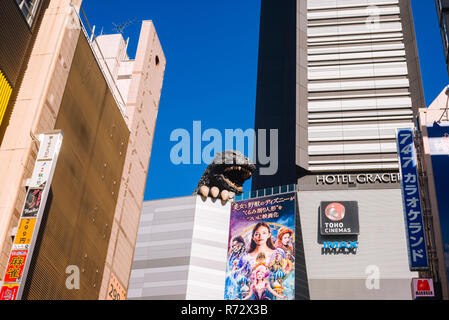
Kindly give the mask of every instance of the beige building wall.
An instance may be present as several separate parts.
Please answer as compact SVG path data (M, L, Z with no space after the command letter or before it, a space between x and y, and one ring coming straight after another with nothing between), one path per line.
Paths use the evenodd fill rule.
M418 277L418 273L409 271L409 260L407 252L406 230L403 211L401 190L395 185L387 189L302 191L298 192L299 217L302 233L310 299L317 300L412 300L412 293L411 286L412 278ZM336 236L326 238L319 234L319 224L318 211L321 201L358 201L360 234L352 237ZM323 242L328 241L358 241L358 248L356 254L338 255L330 255L322 254ZM371 286L370 279L374 279L373 274L378 281L378 286Z
M0 187L0 282L2 281L12 244L12 233L18 222L26 192L26 182L31 176L38 149L35 137L44 132L53 130L64 93L76 46L82 27L79 22L78 13L82 0L50 0L47 8L43 13L42 25L38 33L16 102L12 107L10 122L0 146L0 179L9 183ZM105 36L90 44L98 60L104 76L131 133L126 153L126 158L110 240L99 299L105 299L110 278L113 274L116 282L126 290L128 285L144 192L165 67L165 58L152 21L144 21L135 60L130 60L126 54L127 44L120 35Z
M75 8L79 9L82 0L51 0L43 14L43 18L24 76L17 98L13 106L10 121L0 147L0 160L2 164L0 168L0 180L6 182L0 188L0 280L2 282L12 243L12 231L17 225L26 192L25 188L26 182L31 176L38 149L38 144L34 138L41 133L53 130L61 102L79 34L81 29L76 15Z
M136 57L134 61L128 60L126 53L126 42L114 36L104 36L97 39L109 69L116 82L119 95L126 99L126 108L125 119L131 132L114 220L99 299L111 299L110 293L111 285L123 292L127 291L131 269L140 217L154 134L166 62L164 54L152 21L143 21Z
M441 279L443 295L444 299L449 299L449 289L447 285L448 281L446 274L446 265L440 222L438 206L438 201L436 197L436 188L434 182L434 173L432 163L430 147L427 128L429 124L440 121L445 122L449 122L449 114L447 109L449 105L449 96L445 93L449 86L446 86L428 108L419 109L419 123L422 135L423 151L423 170L426 172L428 193L427 191L428 199L424 199L430 204L431 212L431 218L434 239L435 243L436 256L438 260L438 274L440 275Z

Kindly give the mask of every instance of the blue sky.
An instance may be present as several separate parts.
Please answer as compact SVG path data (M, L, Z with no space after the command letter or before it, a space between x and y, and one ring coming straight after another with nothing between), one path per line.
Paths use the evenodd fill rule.
M169 141L171 132L179 127L192 132L193 121L201 121L202 130L214 128L224 133L225 129L246 129L254 127L260 5L260 0L237 1L195 0L190 1L178 0L155 1L151 0L127 0L127 6L123 6L123 1L111 1L105 6L103 1L83 0L83 7L91 25L96 25L97 34L103 29L104 34L113 33L114 23L119 24L131 20L153 20L167 59L167 64L144 199L149 200L191 195L207 164L173 165L170 160L170 150L177 143ZM423 82L427 106L449 82L446 68L434 1L411 0L413 8ZM130 38L129 56L134 57L140 30L140 23L135 23L125 28L123 35ZM250 191L250 183L245 182L244 191ZM203 147L208 144L203 142Z

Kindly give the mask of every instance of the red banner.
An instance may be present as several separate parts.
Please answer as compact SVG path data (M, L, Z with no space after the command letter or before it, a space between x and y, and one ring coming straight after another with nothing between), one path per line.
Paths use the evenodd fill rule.
M14 285L5 285L1 288L0 295L0 300L14 300L16 299L19 287L18 283Z
M9 282L16 282L22 275L27 255L28 251L24 250L13 250L11 253L9 261L4 280L4 282L8 283Z

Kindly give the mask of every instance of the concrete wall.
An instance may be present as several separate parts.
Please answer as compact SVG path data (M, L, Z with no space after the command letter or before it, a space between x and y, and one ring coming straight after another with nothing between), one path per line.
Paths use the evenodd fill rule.
M299 214L302 230L305 258L310 294L310 299L339 300L375 299L412 299L411 284L411 279L419 274L409 271L409 263L407 251L406 232L402 202L401 189L371 190L340 190L318 191L298 191ZM340 236L323 238L319 233L319 207L321 201L358 201L360 232L359 236L344 237ZM359 247L356 254L342 255L322 255L323 241L349 241L359 241ZM379 272L380 280L380 286L378 290L369 290L365 285L369 275L368 266L376 266Z
M396 153L395 128L413 127L413 115L417 114L418 108L425 106L412 14L409 0L359 1L333 0L308 0L308 114L309 170L317 172L384 170L398 170L398 163Z
M432 226L432 235L434 239L434 244L436 252L438 270L436 270L440 278L442 285L442 294L445 299L449 299L448 269L449 261L448 248L445 248L445 244L443 238L441 221L444 221L444 217L440 218L441 213L439 211L437 195L437 191L435 183L435 175L439 174L433 170L432 158L427 128L436 122L441 121L446 125L449 120L449 113L447 109L449 101L448 95L446 95L446 88L444 88L437 98L433 101L429 107L420 109L419 117L419 121L422 138L422 166L425 173L427 183L427 187L426 197L424 198L431 210L430 218Z
M11 231L17 224L25 196L25 182L31 176L37 153L37 145L31 136L37 136L41 133L53 130L55 125L75 49L81 29L74 11L70 5L71 1L78 8L82 0L73 1L65 0L51 0L43 13L42 22L38 33L16 98L11 106L11 113L0 148L0 158L2 165L0 169L0 179L9 182L0 188L0 282L3 277L12 244Z
M47 299L69 300L78 299L94 300L98 298L107 252L125 159L125 153L130 133L126 124L84 34L80 34L70 71L55 125L55 129L60 129L65 133L52 183L52 193L47 205L45 221L40 228L40 235L33 256L33 262L28 275L26 289L23 298L32 300ZM66 268L71 265L79 266L80 272L80 290L68 290L64 284L67 276Z
M230 212L230 203L223 204L219 201L213 201L209 198L205 201L199 196L186 197L145 202L143 207L133 264L128 293L128 299L167 300L175 299L222 300L224 296L224 292L228 239Z
M104 234L108 244L104 250L105 258L102 265L95 265L94 270L96 277L89 277L92 287L91 293L96 293L96 297L89 296L88 299L107 298L108 283L113 280L121 286L124 292L127 289L149 162L165 67L165 58L152 21L144 21L135 60L130 60L126 53L126 46L121 35L112 35L113 41L105 35L98 42L90 43L96 59L91 60L92 68L85 68L87 72L97 66L101 67L98 74L112 95L109 100L122 112L121 119L131 134L130 138L120 142L118 158L125 160L122 177L110 182L115 184L111 189L117 199L117 205L112 208L113 220L106 224ZM3 164L0 172L2 180L9 181L8 187L0 188L0 282L2 279L12 242L11 233L17 223L25 195L25 183L31 174L38 147L32 137L44 132L54 129L60 109L77 43L82 29L76 13L82 1L50 0L42 13L42 25L38 33L22 83L12 110L0 149L0 158ZM79 123L76 127L80 134L89 135L87 118L84 123ZM101 106L104 93L100 90L93 100L96 106ZM121 129L115 124L108 134L115 137ZM87 212L96 208L95 204L91 203L86 208ZM108 111L103 116L112 114ZM82 146L76 145L74 150Z
M114 90L120 91L120 96L126 98L126 109L124 118L131 133L126 149L126 156L123 173L120 183L120 189L114 219L99 299L108 299L110 279L115 277L124 291L127 291L136 240L151 152L165 69L166 61L155 27L151 21L143 21L135 60L128 60L123 40L118 41L116 36L103 36L108 38L99 39L100 47L105 49L103 54L115 71L113 75L117 86ZM117 60L110 57L114 55L118 56Z

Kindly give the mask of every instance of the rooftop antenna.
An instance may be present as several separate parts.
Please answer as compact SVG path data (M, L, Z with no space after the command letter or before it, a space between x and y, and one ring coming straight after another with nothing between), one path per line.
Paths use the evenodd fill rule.
M94 24L92 31L91 37L90 38L90 42L93 42L93 40L95 36L95 30L96 26Z
M124 29L128 26L138 21L135 19L131 20L129 20L121 24L118 24L112 23L114 26L113 31L117 32L118 33L122 34Z

